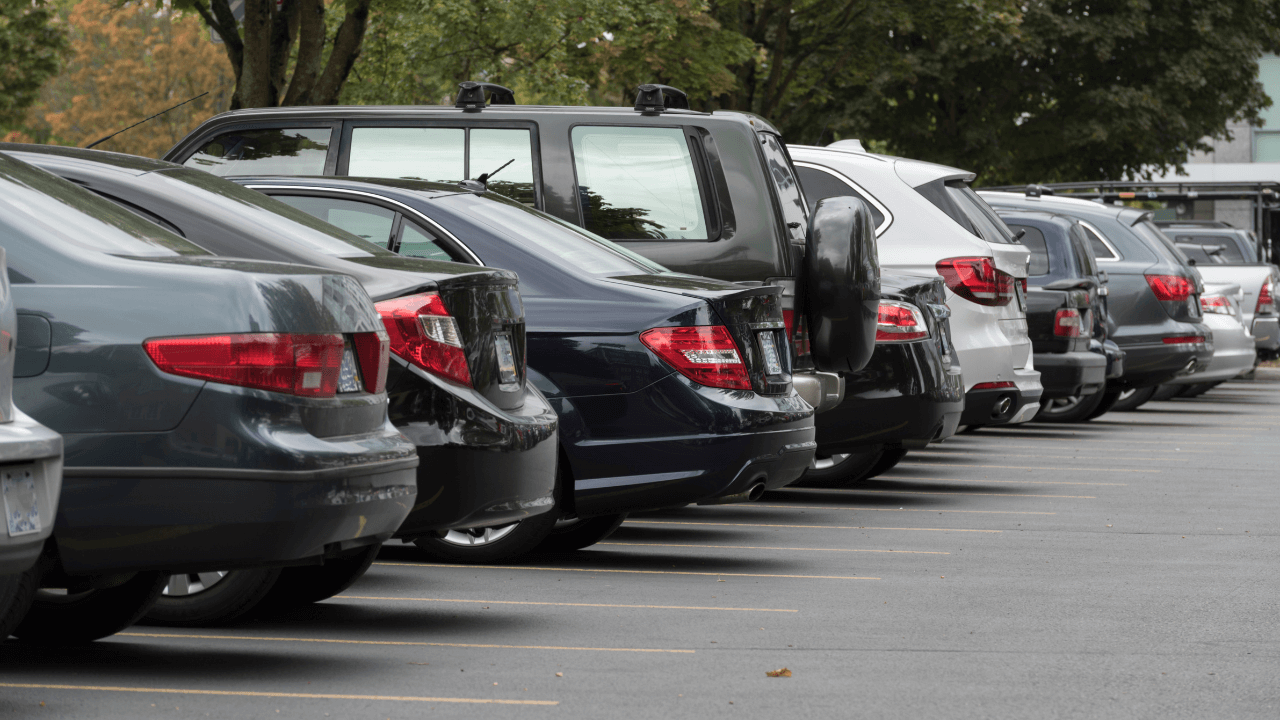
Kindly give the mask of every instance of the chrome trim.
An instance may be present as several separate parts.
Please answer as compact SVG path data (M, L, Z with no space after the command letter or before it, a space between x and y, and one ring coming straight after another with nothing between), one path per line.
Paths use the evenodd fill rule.
M1082 219L1074 218L1078 222L1096 235L1110 251L1114 257L1110 258L1094 258L1098 262L1118 262L1122 260L1123 256L1113 244L1109 240L1104 233L1103 233L1090 223Z
M881 203L861 185L842 173L828 166L808 161L793 160L793 165L802 166L832 174L842 181L851 186L861 194L867 201L884 215L885 219L875 230L877 238L884 233L893 222L893 215L889 209Z

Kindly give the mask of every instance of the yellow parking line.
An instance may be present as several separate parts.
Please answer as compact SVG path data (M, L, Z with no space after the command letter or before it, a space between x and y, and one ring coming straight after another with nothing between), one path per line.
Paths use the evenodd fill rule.
M928 491L882 490L862 490L836 489L824 491L826 492L891 494L953 495L974 496L993 496L1049 498L1082 499L1097 499L1096 496L1080 496L1012 493L982 493L962 492Z
M632 525L696 525L719 526L774 527L813 529L855 529L878 530L908 530L950 532L1002 533L1002 530L973 529L917 528L853 526L805 525L778 524L768 523L738 523L640 520L635 521L627 520Z
M779 574L757 574L749 573L674 571L606 569L549 567L478 565L459 565L420 563L375 562L376 565L411 567L424 567L481 570L494 570L498 569L509 570L602 573L647 574L662 574L721 577L760 577L806 579L874 580L880 580L880 577L852 576L834 576Z
M791 551L820 551L913 554L950 555L950 552L934 551L916 551L881 549L814 548L810 547L741 546L704 544L640 543L612 542L608 541L597 543L597 545L670 547L681 547L719 549L749 549ZM688 609L704 609L702 608L684 608Z
M0 683L0 687L22 689L66 690L194 695L337 700L362 700L415 702L556 706L559 701L462 698L439 697L326 694L275 692L218 690L107 686L19 683Z
M850 511L920 512L933 513L972 513L995 514L1042 515L1056 515L1056 512L1008 511L973 510L936 510L930 509L896 508L855 507L847 506L810 506L788 505L767 505L758 503L744 503L736 506L742 508L768 508L791 509L808 509ZM886 552L876 550L870 552Z
M1071 471L1106 472L1158 473L1162 470L1144 469L1128 469L1089 467L1049 468L1043 466L1015 466L966 464L962 466L958 466L952 463L900 463L895 467L962 467L1008 469L1045 470L1049 469ZM1081 484L1079 483L1058 483L1062 484Z
M429 642L356 640L342 639L215 635L172 633L154 633L120 632L117 636L155 638L163 638L281 642L389 646L419 646L492 649L566 650L617 652L680 653L693 653L693 650L651 649L564 646L547 646ZM369 598L391 600L400 598Z
M595 607L615 609L658 609L760 612L785 612L794 613L799 611L794 609L747 608L737 607L687 606L587 603L545 602L535 601L501 601L435 598L414 598L340 595L336 599L347 599L385 601L404 601L505 605L559 606L568 607ZM601 544L619 544L617 543L597 543Z

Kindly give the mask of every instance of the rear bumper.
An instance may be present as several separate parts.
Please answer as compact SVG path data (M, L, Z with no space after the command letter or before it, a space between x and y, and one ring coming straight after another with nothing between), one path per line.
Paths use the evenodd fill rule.
M1099 391L1105 386L1108 361L1105 355L1087 351L1035 354L1034 359L1035 368L1041 372L1041 381L1043 388L1042 399L1053 399L1092 394Z
M969 390L965 397L965 408L959 424L980 426L1010 424L1025 422L1031 419L1038 410L1042 392L1025 392L1016 386L1012 388L980 389Z
M1280 350L1280 317L1270 316L1262 317L1254 316L1251 333L1254 338L1256 348L1260 351L1270 352Z
M34 489L35 509L39 519L39 529L33 532L16 522L14 527L20 534L12 537L7 517L0 521L0 576L25 572L36 562L47 539L53 532L62 484L62 437L15 408L15 416L12 422L0 424L0 471L13 470L30 471ZM0 499L0 511L6 506Z
M1213 356L1212 344L1198 346L1168 345L1161 343L1121 344L1125 354L1125 371L1123 376L1110 381L1111 386L1121 389L1138 389L1158 385L1207 367ZM1207 328L1202 332L1209 335Z
M1180 376L1168 382L1172 384L1194 384L1223 381L1232 379L1254 367L1258 353L1253 337L1235 320L1216 316L1205 319L1213 329L1213 355L1206 367L1191 374Z

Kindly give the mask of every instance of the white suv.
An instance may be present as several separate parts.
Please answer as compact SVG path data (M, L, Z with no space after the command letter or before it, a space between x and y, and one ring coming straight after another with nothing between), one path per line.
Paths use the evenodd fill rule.
M953 337L965 381L966 405L960 424L974 426L1025 422L1037 414L1041 392L1040 373L1034 369L1026 321L1025 286L1030 255L990 207L969 186L975 175L965 171L931 163L866 153L857 141L842 141L823 148L792 145L788 148L798 171L807 201L812 204L825 197L852 195L861 197L873 208L880 264L884 270L906 274L942 275L947 285Z

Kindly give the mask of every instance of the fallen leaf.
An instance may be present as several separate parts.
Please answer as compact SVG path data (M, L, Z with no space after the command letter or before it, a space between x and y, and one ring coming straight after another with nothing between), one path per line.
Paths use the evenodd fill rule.
M563 677L563 673L561 672L556 672L555 675L557 677Z
M409 662L408 664L414 665L425 666L430 664L427 662Z
M766 674L769 677L792 677L792 673L789 669L784 667L777 670L771 671L767 671Z

